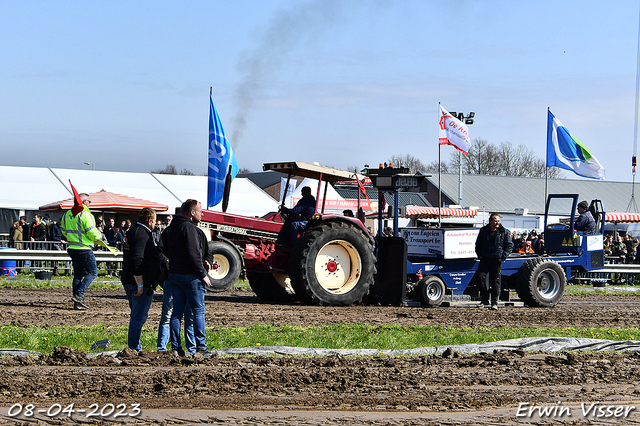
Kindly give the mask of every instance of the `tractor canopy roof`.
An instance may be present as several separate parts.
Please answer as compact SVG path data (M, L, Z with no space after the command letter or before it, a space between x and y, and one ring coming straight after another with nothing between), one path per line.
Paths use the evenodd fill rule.
M303 162L275 162L271 163L263 163L263 171L275 171L288 174L310 178L330 182L359 179L360 180L364 179L364 175L358 175L355 171L351 172L336 169Z

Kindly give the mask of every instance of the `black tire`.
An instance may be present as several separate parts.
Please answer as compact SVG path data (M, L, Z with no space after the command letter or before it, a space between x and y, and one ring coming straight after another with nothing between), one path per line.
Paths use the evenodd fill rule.
M258 298L265 302L272 303L290 303L293 299L293 293L286 290L282 284L286 276L279 274L277 278L273 273L266 273L247 270L247 278L252 289Z
M537 258L525 262L520 268L517 275L517 283L516 290L519 296L528 306L537 307L552 307L557 305L563 297L566 289L566 276L564 271L558 263L542 258Z
M432 307L440 306L445 296L446 287L443 281L438 276L432 275L424 277L419 283L417 290L419 299L421 306Z
M321 224L306 230L304 235L297 240L290 261L290 275L293 288L297 296L307 303L318 305L349 305L360 303L374 281L376 270L374 251L370 238L355 224L334 221Z
M222 292L230 289L237 281L241 272L241 260L239 254L236 249L225 242L221 241L212 241L208 243L208 255L207 260L211 267L208 273L209 279L212 285L206 290L214 292Z

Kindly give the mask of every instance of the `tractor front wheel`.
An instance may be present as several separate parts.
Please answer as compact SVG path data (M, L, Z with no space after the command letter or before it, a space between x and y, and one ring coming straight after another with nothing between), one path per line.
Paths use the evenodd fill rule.
M552 307L558 304L564 295L566 287L566 276L564 271L560 265L553 261L538 258L529 260L521 266L516 278L517 284L517 292L519 296L528 306L539 307Z
M220 292L225 291L231 288L239 278L241 270L241 259L236 249L225 242L221 241L212 241L208 243L208 260L210 267L208 274L212 286L207 291Z
M445 291L446 287L443 281L437 276L431 275L433 276L427 276L420 281L418 285L418 293L421 306L431 307L440 306L445 296Z

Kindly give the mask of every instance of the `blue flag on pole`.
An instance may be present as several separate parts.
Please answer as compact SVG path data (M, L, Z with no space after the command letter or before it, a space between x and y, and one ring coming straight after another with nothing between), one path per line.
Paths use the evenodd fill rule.
M583 144L579 142L559 120L548 109L547 150L547 156L546 167L557 167L571 171L580 176L597 179L605 179L605 169Z
M225 179L229 170L229 166L231 166L231 179L235 178L238 173L239 169L233 150L226 137L221 121L210 96L209 137L208 172L208 193L207 208L210 208L218 204L222 201L224 192Z

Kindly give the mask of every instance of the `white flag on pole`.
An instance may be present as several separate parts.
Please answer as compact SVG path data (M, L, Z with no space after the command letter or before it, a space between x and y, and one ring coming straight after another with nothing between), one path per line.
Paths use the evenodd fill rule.
M440 104L440 117L439 124L440 128L439 135L439 145L451 145L460 151L467 155L471 144L467 126L462 122L453 116L445 109Z

